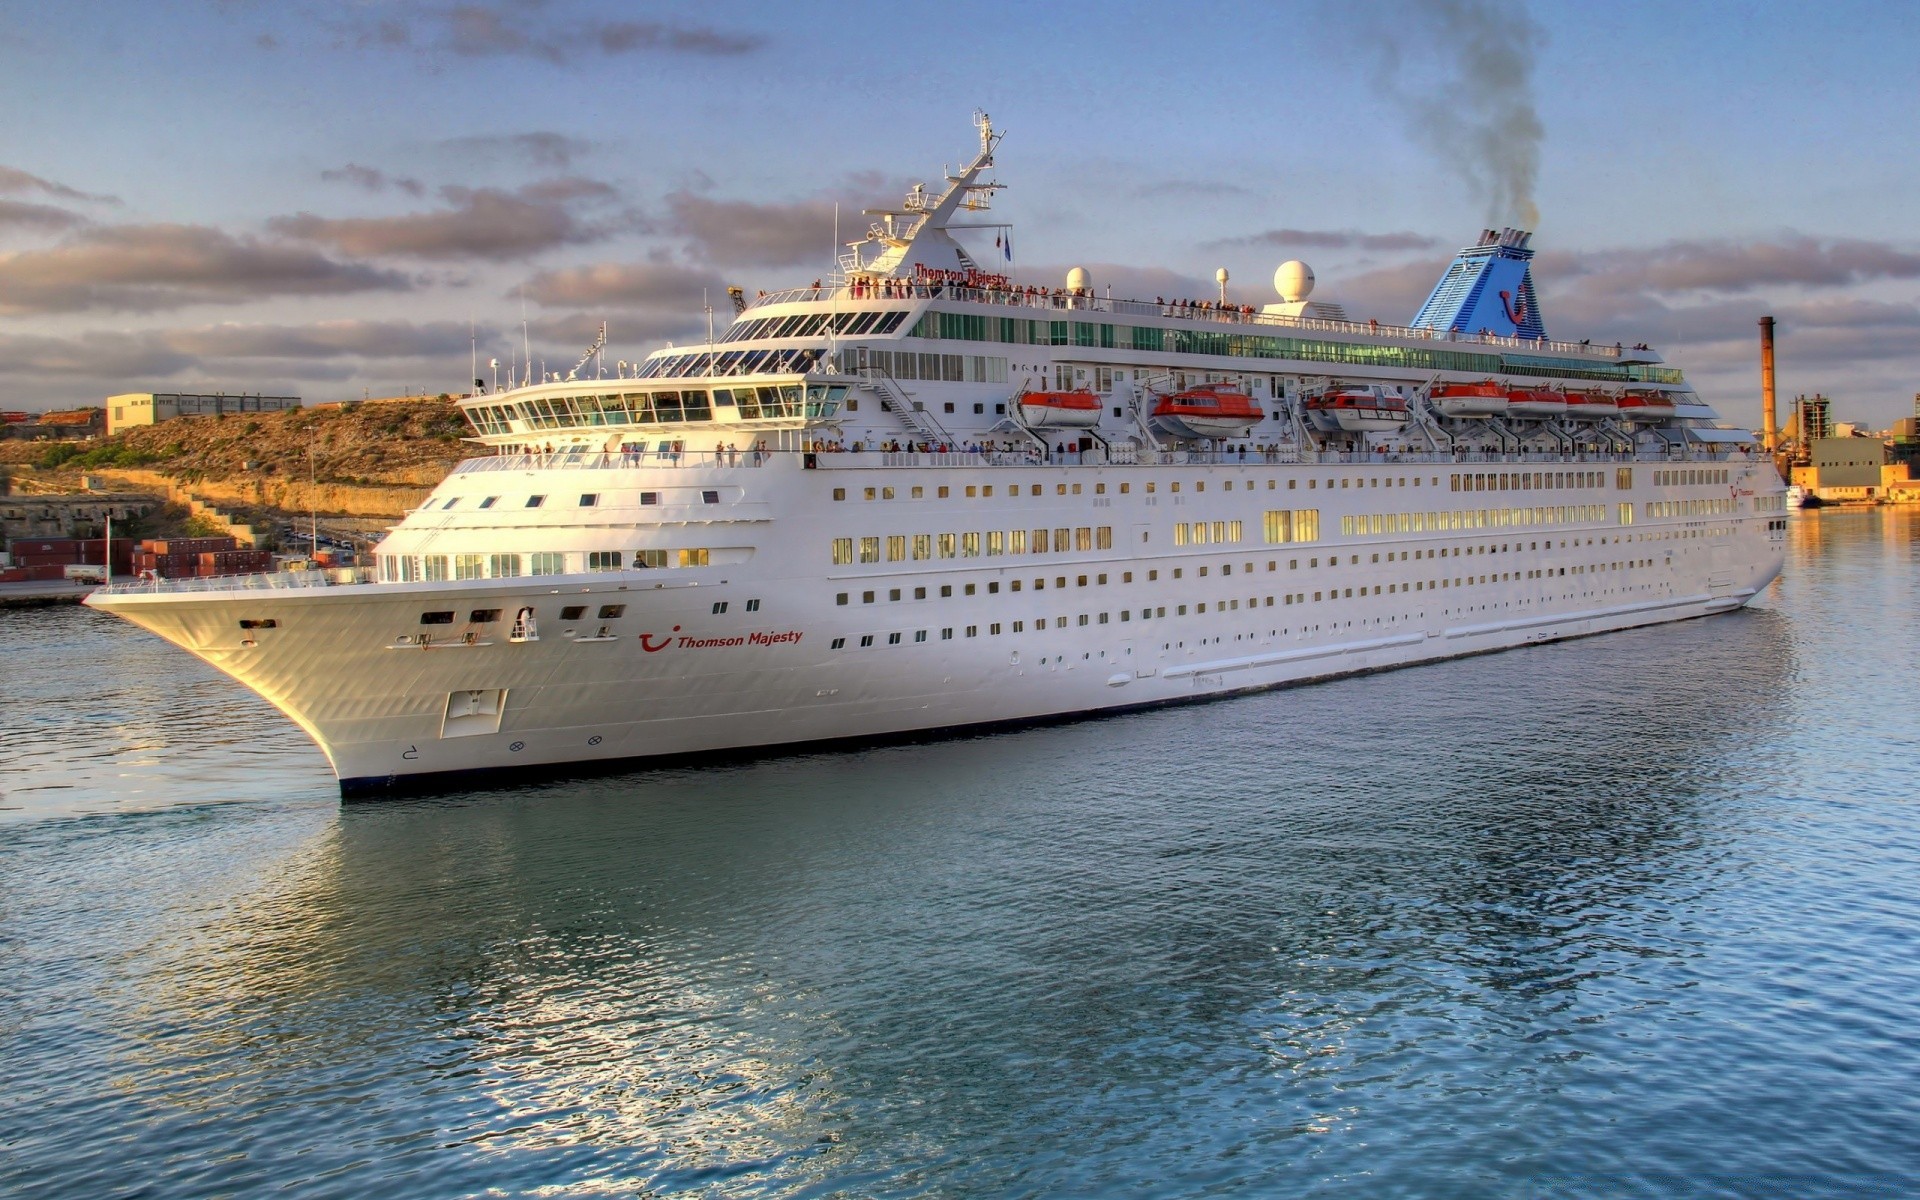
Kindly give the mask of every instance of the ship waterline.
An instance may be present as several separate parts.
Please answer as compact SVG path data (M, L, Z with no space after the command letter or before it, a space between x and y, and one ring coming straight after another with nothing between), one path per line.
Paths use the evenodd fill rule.
M1779 573L1785 548L1784 491L1776 472L1651 350L1549 340L1534 297L1527 233L1492 230L1463 250L1411 327L1350 323L1337 305L1310 299L1312 271L1284 264L1280 305L1107 299L1077 270L1066 288L1038 289L979 268L949 219L986 208L1000 185L984 179L1000 136L982 119L980 150L940 196L917 192L881 219L825 285L755 298L711 345L662 349L607 379L591 347L572 373L482 392L460 402L487 454L464 462L378 546L376 571L104 588L88 601L175 642L269 699L315 739L348 792L410 786L444 776L917 735L1187 701L1721 612L1744 604ZM1458 399L1534 397L1495 414Z

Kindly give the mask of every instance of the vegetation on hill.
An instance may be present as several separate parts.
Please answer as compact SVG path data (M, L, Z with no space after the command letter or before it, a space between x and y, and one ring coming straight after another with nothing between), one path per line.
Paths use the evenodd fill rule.
M460 442L471 431L450 398L425 398L272 412L183 418L133 429L102 441L83 443L11 443L7 459L50 469L146 468L186 481L248 477L315 478L321 483L406 485L420 483L423 475L443 471L472 450Z

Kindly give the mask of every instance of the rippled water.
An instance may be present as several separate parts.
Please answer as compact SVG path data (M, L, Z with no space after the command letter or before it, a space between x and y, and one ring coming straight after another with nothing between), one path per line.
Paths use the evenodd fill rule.
M319 753L266 707L171 649L85 610L0 616L0 1193L36 1195L737 1195L1876 1196L1920 1193L1920 815L1915 814L1916 516L1829 512L1795 517L1789 573L1756 608L1733 615L1216 703L989 738L341 808Z

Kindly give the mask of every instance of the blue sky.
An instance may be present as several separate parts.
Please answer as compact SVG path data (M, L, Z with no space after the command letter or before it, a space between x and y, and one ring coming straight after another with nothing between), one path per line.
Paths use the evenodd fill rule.
M1758 421L1755 319L1780 318L1782 392L1827 391L1841 416L1880 426L1909 413L1920 382L1919 8L1902 4L1568 4L1441 0L1413 4L975 5L945 9L863 3L693 5L506 0L459 3L82 3L0 5L0 407L41 407L145 388L292 391L314 400L461 386L473 321L484 361L518 341L522 295L539 357L566 366L603 318L625 358L703 329L700 291L803 283L826 271L836 200L849 237L858 214L967 153L976 106L1005 128L998 213L1015 224L1021 276L1047 284L1077 263L1117 293L1209 295L1214 268L1228 266L1237 298L1264 303L1274 264L1301 256L1355 316L1407 320L1455 246L1534 203L1543 311L1555 336L1654 342L1733 420Z

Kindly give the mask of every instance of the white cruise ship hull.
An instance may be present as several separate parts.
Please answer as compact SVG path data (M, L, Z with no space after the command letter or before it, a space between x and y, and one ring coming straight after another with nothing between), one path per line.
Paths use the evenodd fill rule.
M474 772L556 774L570 766L935 733L1178 702L1728 611L1744 605L1780 571L1784 525L1753 502L1781 489L1765 463L1730 465L1739 512L1620 524L1619 513L1676 491L1649 486L1652 464L1639 465L1630 491L1614 489L1615 463L1589 469L1601 485L1533 492L1453 492L1453 477L1514 475L1515 464L1205 465L927 468L909 456L849 455L831 468L807 470L791 455L760 468L633 469L619 485L737 488L740 499L711 520L747 553L724 565L557 576L303 588L97 593L90 601L182 646L279 706L325 751L346 794L440 784ZM1115 531L1111 549L824 566L835 535L969 521L1032 528L1098 526ZM827 498L937 482L959 489L992 483L1019 498L987 510ZM1530 523L1375 535L1372 514L1395 511L1500 513L1473 521L1521 521ZM1265 544L1262 513L1311 504L1319 514L1317 542ZM1179 544L1173 526L1238 522L1240 543ZM524 486L557 493L575 485L579 471L533 474ZM512 615L524 606L536 610L538 640L510 641ZM500 488L498 478L453 476L440 496ZM459 613L453 626L422 626L427 611ZM471 627L465 616L497 609L505 618Z

